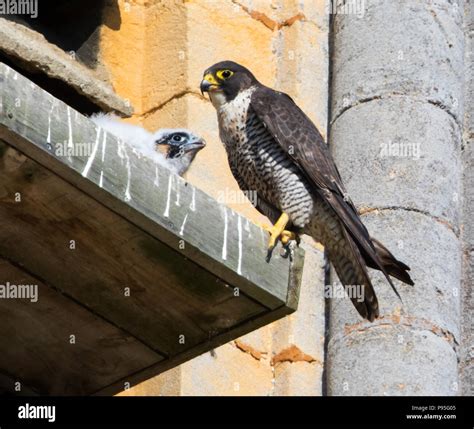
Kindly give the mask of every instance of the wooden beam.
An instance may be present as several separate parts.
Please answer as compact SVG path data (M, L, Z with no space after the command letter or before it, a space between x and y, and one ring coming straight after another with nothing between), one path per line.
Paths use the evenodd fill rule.
M90 121L0 62L0 256L5 262L0 265L0 284L27 281L40 285L40 306L34 303L0 300L0 312L12 316L19 311L41 326L48 327L49 338L36 334L34 326L24 326L25 333L15 338L6 331L1 335L14 351L0 359L0 374L21 359L26 370L14 374L35 392L51 394L105 394L118 392L126 381L132 384L177 365L294 311L297 306L303 259L303 250L296 250L292 263L277 252L269 263L265 261L267 233L182 179L137 153L125 143L99 129ZM108 360L109 344L119 347L113 338L122 338L124 360L117 356L110 374L88 372L86 381L71 375L72 385L65 385L48 374L62 348L50 342L64 337L68 329L78 331L84 340L82 356L93 368L99 361L87 361L94 353ZM41 359L24 356L28 340L38 348ZM63 375L75 369L67 363L73 357L65 353ZM128 366L123 363L131 349L136 357ZM67 316L69 329L62 327Z
M238 214L164 168L160 168L150 159L141 157L123 142L99 129L90 120L47 93L13 70L0 63L0 78L2 105L0 116L0 136L18 150L41 164L108 208L123 216L136 225L231 284L237 284L241 290L271 308L276 308L286 301L289 277L289 260L281 257L277 250L269 264L265 262L267 233ZM70 149L75 156L63 156L60 151ZM90 156L80 156L81 151L88 152Z
M115 326L65 297L60 293L8 261L0 259L0 273L14 285L37 285L39 298L35 303L28 299L0 299L0 312L2 319L0 326L0 338L11 338L9 344L2 344L2 353L0 353L0 368L8 370L10 374L9 381L10 389L3 388L5 392L10 394L17 393L22 394L34 392L52 394L86 394L114 381L117 373L129 374L149 365L155 364L164 358ZM15 390L15 383L20 383L20 391Z

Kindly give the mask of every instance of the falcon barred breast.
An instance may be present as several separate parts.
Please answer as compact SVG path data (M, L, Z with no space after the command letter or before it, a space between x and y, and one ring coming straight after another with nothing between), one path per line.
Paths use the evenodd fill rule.
M284 245L301 234L307 234L324 245L329 258L345 288L357 285L363 288L363 301L356 297L350 297L360 316L372 321L379 316L379 305L368 273L367 266L382 271L398 297L390 275L410 285L414 284L408 273L409 267L395 258L380 242L370 236L353 203L348 197L336 166L327 146L317 128L288 95L262 85L247 68L230 61L225 61L216 64L205 71L201 86L201 92L207 92L217 112L220 137L225 147L231 170L241 190L257 192L257 209L272 221L268 250L270 255L279 238Z

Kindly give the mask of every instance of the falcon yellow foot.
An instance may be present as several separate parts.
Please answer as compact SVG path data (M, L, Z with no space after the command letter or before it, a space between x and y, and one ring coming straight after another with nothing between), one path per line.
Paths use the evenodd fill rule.
M292 232L284 229L289 221L289 217L286 213L282 213L282 214L275 224L271 227L265 225L261 225L270 235L267 251L267 262L271 257L272 252L279 238L281 240L283 245L286 246L290 240L296 240L296 235Z
M282 243L285 247L291 240L296 240L297 238L295 233L291 231L285 230L281 232L280 238Z

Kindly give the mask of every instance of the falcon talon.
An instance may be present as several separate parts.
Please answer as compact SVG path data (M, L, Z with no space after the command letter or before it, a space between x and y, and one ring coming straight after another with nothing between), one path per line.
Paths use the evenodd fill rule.
M271 237L270 240L269 244L267 248L267 258L268 258L270 254L270 258L271 256L271 255L277 243L275 238L275 241L273 237Z
M269 263L271 259L273 250L273 247L271 250L270 247L267 251L266 262Z
M286 259L289 258L289 259L292 263L294 255L294 250L293 241L291 241L287 244L282 246L280 253L280 255L281 257Z

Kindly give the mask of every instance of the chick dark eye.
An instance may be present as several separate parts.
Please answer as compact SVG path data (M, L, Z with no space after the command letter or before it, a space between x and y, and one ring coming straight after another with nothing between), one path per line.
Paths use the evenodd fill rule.
M182 137L178 135L174 135L173 137L173 141L178 142L182 141Z
M229 78L232 74L232 72L228 70L226 70L222 72L222 77L225 79Z

